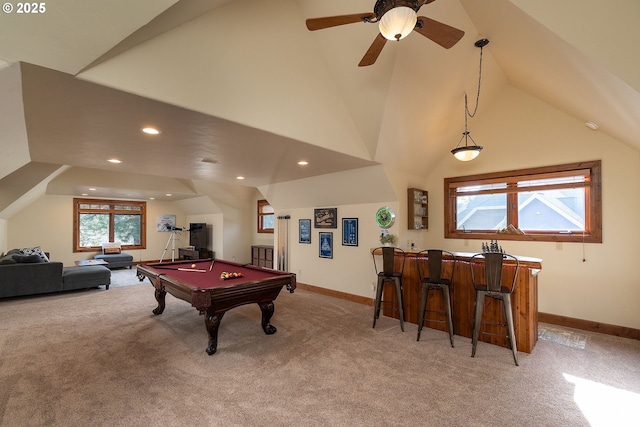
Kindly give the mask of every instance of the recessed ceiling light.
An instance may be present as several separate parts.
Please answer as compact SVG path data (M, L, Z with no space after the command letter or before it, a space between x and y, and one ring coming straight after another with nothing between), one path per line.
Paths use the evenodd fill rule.
M170 193L164 194L168 197L171 197L173 195Z
M80 195L84 196L88 196L88 193L83 193Z
M118 159L114 158L106 160L111 163L117 164L122 163L122 161Z
M90 191L96 191L96 188L89 188Z
M585 124L586 126L593 130L596 130L600 127L595 123L590 121L586 121Z
M148 199L152 200L155 200L155 197L151 197Z
M308 162L303 160L304 161L299 161L298 164L299 165L303 166L308 165Z
M161 132L160 131L154 128L150 127L146 127L142 129L143 132L152 135L157 135Z
M240 180L244 180L246 178L243 176L237 176L236 179Z

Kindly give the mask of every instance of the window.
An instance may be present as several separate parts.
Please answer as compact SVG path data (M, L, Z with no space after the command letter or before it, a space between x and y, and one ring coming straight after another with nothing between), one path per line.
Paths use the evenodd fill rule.
M499 239L518 240L602 243L601 168L600 160L570 164L445 179L445 238L496 239L496 233L512 225L525 234L499 234Z
M267 200L258 200L257 205L258 227L258 233L274 233L274 229L275 219L274 210L268 202Z
M80 199L74 198L74 252L92 251L93 252L101 250L102 242L121 242L123 249L142 249L146 247L146 202L120 201L93 199Z

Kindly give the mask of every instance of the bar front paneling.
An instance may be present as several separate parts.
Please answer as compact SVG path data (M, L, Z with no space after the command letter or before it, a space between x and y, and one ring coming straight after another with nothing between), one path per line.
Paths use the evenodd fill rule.
M517 256L520 265L512 298L512 305L517 347L519 351L531 353L537 341L538 331L538 274L542 267L542 260L535 258ZM475 294L471 278L470 259L473 253L455 253L456 260L451 291L452 312L455 335L472 338ZM421 288L416 261L417 251L407 251L403 277L403 291L406 322L417 324ZM499 301L489 298L485 302L483 321L493 323L504 323L502 309ZM441 311L443 307L443 300L440 292L431 291L429 297L427 309ZM481 334L479 340L509 348L507 337ZM503 283L510 283L515 272L515 263L506 261L503 268ZM388 285L385 289L385 300L390 301L388 308L394 305L396 300L395 291ZM504 328L498 325L482 325L482 331L498 334L504 334ZM446 331L446 323L425 322L423 326ZM444 318L436 313L427 313L427 318L442 320ZM383 315L397 318L398 314L390 310L383 310ZM453 260L445 260L445 269L453 268ZM400 267L401 259L396 255L396 266Z

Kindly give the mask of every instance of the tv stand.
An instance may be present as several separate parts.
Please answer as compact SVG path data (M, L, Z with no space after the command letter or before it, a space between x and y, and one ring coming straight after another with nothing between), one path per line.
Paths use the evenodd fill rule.
M188 260L193 260L211 258L215 256L213 252L207 249L196 249L182 248L178 248L178 258Z

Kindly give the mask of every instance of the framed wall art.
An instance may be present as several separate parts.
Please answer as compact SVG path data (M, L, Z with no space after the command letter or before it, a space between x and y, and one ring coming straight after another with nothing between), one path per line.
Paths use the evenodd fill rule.
M315 208L314 211L314 228L337 228L337 208Z
M342 246L358 246L358 218L342 218Z
M299 243L307 244L311 244L311 219L299 219Z
M329 258L329 259L333 258L333 232L319 232L319 257L322 258Z
M157 232L171 232L175 228L176 224L176 215L166 214L168 215L158 215L157 220L157 227L156 225Z

